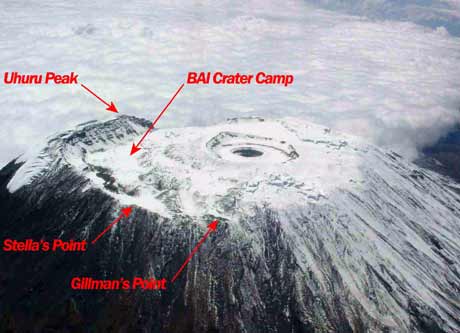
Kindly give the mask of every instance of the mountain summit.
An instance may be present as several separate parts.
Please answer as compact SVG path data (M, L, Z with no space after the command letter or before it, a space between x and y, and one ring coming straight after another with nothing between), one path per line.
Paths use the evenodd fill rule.
M455 191L457 185L448 179L409 163L395 153L383 150L353 137L293 118L274 120L258 118L234 119L214 126L156 130L143 142L141 151L130 157L131 143L149 127L148 121L122 116L112 121L86 124L51 139L38 156L25 157L12 162L0 171L0 226L6 237L18 239L92 239L110 223L123 206L133 207L128 222L118 224L88 252L74 255L24 254L0 256L1 267L7 267L0 280L9 287L1 295L18 327L28 330L38 318L42 330L52 327L68 328L70 315L75 327L86 329L130 330L145 329L156 332L457 332L460 328L460 197ZM171 278L211 222L219 219L219 226L178 280L164 291L135 293L121 292L93 293L71 290L69 280L75 276L116 279L135 276ZM60 304L73 303L71 314L64 312ZM57 305L47 310L40 306L49 302Z

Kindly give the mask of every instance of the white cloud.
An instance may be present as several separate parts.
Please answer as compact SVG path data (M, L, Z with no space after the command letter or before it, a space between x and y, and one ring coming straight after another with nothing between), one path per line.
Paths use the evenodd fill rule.
M240 115L297 116L364 136L381 145L397 149L412 158L417 148L435 140L460 119L460 65L460 39L408 23L373 21L315 9L298 0L278 4L258 1L244 2L197 2L187 4L166 2L148 5L144 2L104 1L80 1L74 5L55 0L38 2L2 1L0 5L2 28L0 35L0 71L40 72L52 70L59 72L75 71L79 73L79 79L107 99L115 101L121 113L153 119L190 71L258 72L295 73L295 82L291 87L256 86L187 86L161 121L160 126L205 125ZM111 117L98 102L79 87L54 86L24 87L1 86L0 95L3 128L1 132L0 162L6 162L31 145L37 145L48 135L94 118L103 119Z

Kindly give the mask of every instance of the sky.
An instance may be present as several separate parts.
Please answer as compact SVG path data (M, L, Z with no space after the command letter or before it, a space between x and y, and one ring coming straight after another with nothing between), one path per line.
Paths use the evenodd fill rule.
M186 3L170 1L83 0L76 2L52 0L35 1L3 0L0 4L0 72L40 73L50 71L64 73L77 72L80 82L91 88L107 100L115 102L120 113L153 120L185 78L189 71L221 71L225 73L255 73L294 74L295 80L291 86L186 86L157 126L162 127L206 126L239 116L260 116L270 118L297 117L362 137L379 146L397 151L409 159L415 158L422 147L432 144L460 122L460 4L458 0L434 1L427 0L407 1L367 0L346 2L329 0L295 1L191 1ZM86 121L112 119L114 115L105 111L103 105L78 86L7 86L2 83L0 89L2 129L0 133L0 164L4 164L23 153L40 149L49 137Z

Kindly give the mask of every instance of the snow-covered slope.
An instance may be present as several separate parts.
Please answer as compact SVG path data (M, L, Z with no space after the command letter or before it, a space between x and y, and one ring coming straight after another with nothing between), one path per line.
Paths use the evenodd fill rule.
M296 318L304 327L319 331L433 331L458 332L460 328L460 200L449 180L409 163L396 154L365 143L355 138L294 118L275 120L257 118L233 119L225 123L209 127L154 130L142 144L142 150L133 156L129 156L131 146L145 130L149 123L132 117L121 117L108 122L90 124L52 139L39 157L27 159L8 184L10 193L31 190L67 167L85 180L79 192L97 188L123 205L135 205L162 218L162 228L175 231L177 221L186 218L192 225L205 226L209 215L219 217L225 227L225 237L231 252L244 253L243 268L226 268L232 282L228 295L231 303L266 313L274 311L284 318ZM281 290L284 300L276 310L271 309L261 283ZM226 303L210 292L203 300L219 314ZM250 331L252 320L241 314L235 316L242 331ZM217 286L225 282L211 272L204 272L205 280ZM184 294L193 293L186 285ZM242 277L246 284L234 282ZM223 319L216 314L216 322Z

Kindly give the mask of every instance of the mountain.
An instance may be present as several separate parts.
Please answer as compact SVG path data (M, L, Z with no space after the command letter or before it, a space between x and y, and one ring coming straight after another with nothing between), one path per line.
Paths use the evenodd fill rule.
M92 240L112 222L124 207L133 207L131 215L121 221L85 252L25 253L3 252L0 258L0 311L3 315L0 328L16 331L57 332L72 331L231 332L458 332L460 328L460 197L456 192L458 185L450 179L410 163L395 153L383 150L353 137L293 118L271 120L259 118L233 119L215 126L154 130L141 145L141 151L129 157L131 146L145 131L150 123L137 118L123 116L110 121L90 123L52 138L37 156L22 156L0 170L0 223L3 239ZM167 290L141 291L105 291L71 290L70 281L75 276L108 279L143 277L167 278ZM215 218L221 221L175 282L169 282Z

